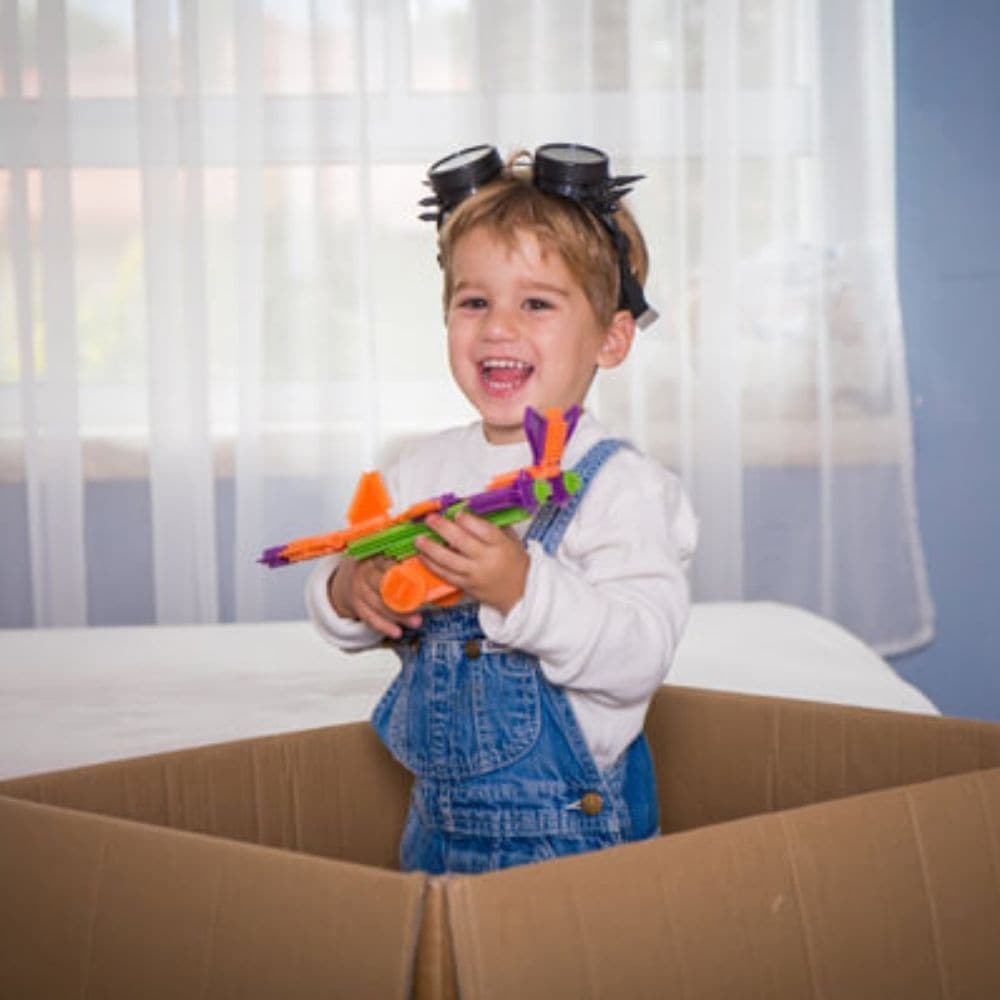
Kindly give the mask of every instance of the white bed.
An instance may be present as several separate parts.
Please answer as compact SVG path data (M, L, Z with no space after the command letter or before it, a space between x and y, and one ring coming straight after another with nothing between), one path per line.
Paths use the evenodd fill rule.
M365 718L395 671L395 656L386 649L348 656L328 646L305 621L279 623L0 631L0 779L258 735L309 728ZM894 672L887 662L844 629L812 614L780 603L698 603L667 683L929 714L938 713L929 699Z

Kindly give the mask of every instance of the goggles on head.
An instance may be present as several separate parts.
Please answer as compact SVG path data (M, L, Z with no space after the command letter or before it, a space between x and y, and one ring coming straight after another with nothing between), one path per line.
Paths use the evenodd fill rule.
M657 313L646 302L641 285L632 273L629 257L629 240L613 217L620 201L644 175L609 176L609 160L605 153L593 147L570 143L552 143L538 147L533 156L532 179L535 186L545 194L565 197L579 204L599 220L612 239L619 260L620 290L619 308L628 309L642 329L657 319ZM466 148L436 161L428 168L426 183L435 192L419 201L421 207L432 209L419 215L422 220L435 222L439 229L451 212L468 197L500 176L503 169L503 162L495 146L485 144Z

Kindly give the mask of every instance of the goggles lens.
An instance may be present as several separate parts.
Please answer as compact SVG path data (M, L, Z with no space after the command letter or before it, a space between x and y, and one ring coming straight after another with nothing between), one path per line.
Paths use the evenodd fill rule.
M499 154L495 147L487 144L467 148L436 161L428 170L427 182L435 194L421 200L421 206L435 206L440 210L422 214L421 219L440 222L454 208L478 189L493 180L501 173L503 164Z
M580 200L601 196L609 181L608 157L601 151L592 147L567 143L546 144L537 149L534 156L534 182L543 191Z

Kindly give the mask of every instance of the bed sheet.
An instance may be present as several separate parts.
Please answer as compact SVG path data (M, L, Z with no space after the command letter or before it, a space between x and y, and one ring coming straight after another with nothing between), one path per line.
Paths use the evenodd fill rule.
M273 623L0 631L0 779L260 735L306 729L366 718L396 670L396 659L388 648L347 655L326 644L306 621ZM938 712L929 699L901 678L882 657L841 627L808 612L783 604L764 602L696 603L667 683L931 714Z

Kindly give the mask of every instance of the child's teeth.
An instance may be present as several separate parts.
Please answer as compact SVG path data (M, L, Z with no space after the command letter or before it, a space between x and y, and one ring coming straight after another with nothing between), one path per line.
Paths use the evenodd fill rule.
M494 391L512 391L524 383L533 371L533 366L529 363L515 359L488 359L481 362L481 369L487 385Z

